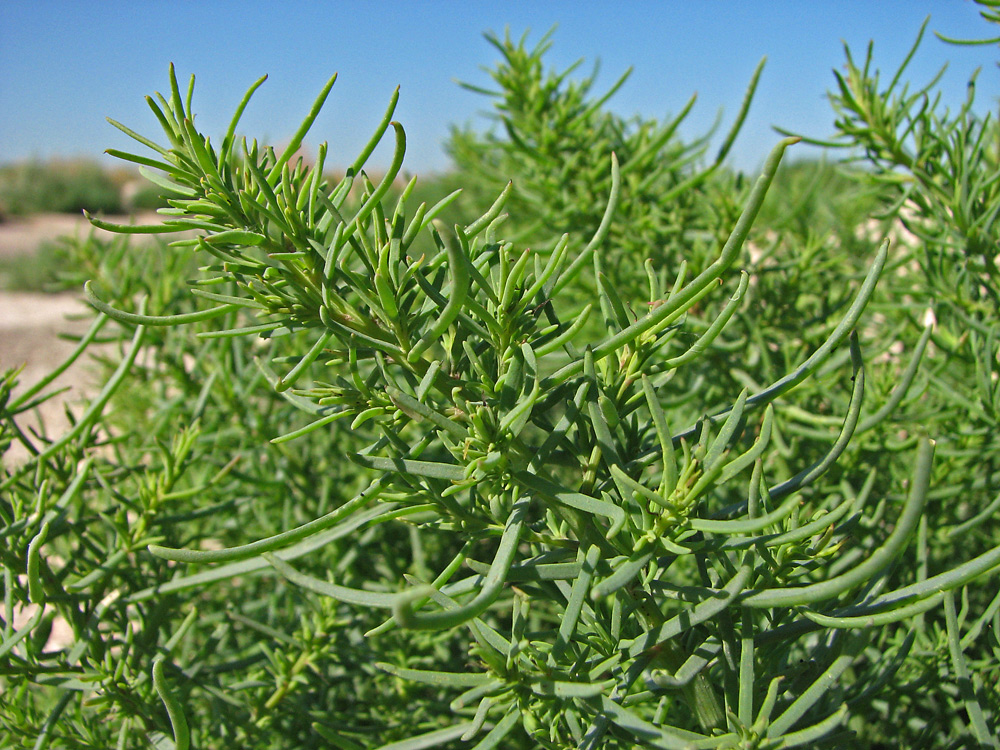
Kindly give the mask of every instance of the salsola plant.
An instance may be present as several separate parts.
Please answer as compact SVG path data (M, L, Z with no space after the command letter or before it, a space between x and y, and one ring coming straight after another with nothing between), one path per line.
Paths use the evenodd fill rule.
M97 699L126 719L117 737L121 747L143 738L178 748L216 746L212 705L239 716L229 737L279 747L281 720L268 716L315 671L341 711L301 710L313 742L340 747L758 748L843 746L884 687L896 681L914 638L888 646L879 640L889 627L944 608L951 664L967 671L955 592L1000 564L998 546L939 573L900 578L912 540L925 530L936 442L920 433L904 455L906 476L828 476L859 434L886 420L911 387L930 329L880 407L863 412L866 386L863 321L890 254L884 240L812 351L767 383L733 388L741 341L726 334L744 312L752 281L739 267L743 248L791 137L776 144L725 239L699 268L650 257L626 292L616 286L611 229L618 214L636 212L617 155L605 154L607 192L591 234L569 231L534 250L508 239L505 207L517 192L516 175L484 213L447 227L440 219L458 196L415 205L416 179L399 186L406 134L392 118L398 91L365 149L338 181L325 176L326 144L310 165L297 152L336 79L331 79L283 152L235 135L254 83L218 145L194 128L193 80L184 96L171 67L169 96L148 99L169 143L162 146L115 122L153 155L122 154L173 196L164 226L94 225L126 233L192 232L166 250L204 259L183 313L157 308L149 300L88 283L86 297L99 313L93 337L109 319L134 329L133 345L94 412L98 413L151 336L167 354L192 325L201 329L193 373L219 368L170 407L194 421L159 450L159 469L135 508L95 457L57 468L66 492L3 506L4 535L23 541L23 568L5 562L6 624L2 654L17 655L17 674L63 689L45 724L47 737L68 705L91 689L78 676L63 684L45 677L104 662ZM248 467L240 490L296 497L271 534L242 539L225 516L246 509L241 501L199 509L196 499L244 471L214 450L233 438L222 426L212 445L197 439L212 418L218 378L231 401L262 405L253 434L285 425L256 456L302 454L340 473L333 486L311 487L290 475ZM84 575L70 566L93 550L69 548L65 568L40 551L60 534L74 548L61 512L91 478L122 501L120 550ZM15 591L36 604L66 605L65 589L95 596L77 615L77 646L55 655L40 650L36 620L16 630L11 625ZM811 387L843 407L816 451L790 452L777 404ZM245 717L238 696L267 682L223 679L253 660L214 661L209 643L228 643L232 623L249 628L280 681ZM108 610L127 624L131 606L160 625L121 636L132 657L125 680L95 633ZM284 602L308 599L315 617L284 632L253 613L280 619L274 600L257 606L261 582L285 586ZM4 490L21 489L93 423L88 411L74 432L6 473ZM966 689L962 696L976 739L993 743L991 709ZM364 172L365 161L390 129L396 145L390 168L376 181ZM305 420L269 419L275 392ZM180 592L189 594L183 614L148 613ZM210 602L228 615L210 617L198 642L200 609ZM997 614L994 606L969 627L977 633ZM305 505L314 489L326 513Z

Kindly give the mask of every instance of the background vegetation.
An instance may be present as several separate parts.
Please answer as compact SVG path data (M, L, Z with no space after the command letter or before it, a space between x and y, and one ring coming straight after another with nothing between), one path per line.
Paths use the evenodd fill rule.
M157 209L166 205L159 189L147 184L139 184L139 174L130 169L112 171L104 169L95 161L79 159L75 160L31 161L0 165L0 217L13 217L47 212L79 214L83 210L99 213L118 214L139 210Z

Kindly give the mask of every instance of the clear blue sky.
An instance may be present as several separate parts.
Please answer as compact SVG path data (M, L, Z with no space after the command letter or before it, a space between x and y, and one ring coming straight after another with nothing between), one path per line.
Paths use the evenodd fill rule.
M754 170L778 137L770 127L775 124L821 138L831 133L833 116L824 94L835 84L831 70L843 66L843 40L862 58L869 39L875 43L875 61L887 80L905 54L925 17L931 15L930 29L963 38L996 35L969 0L685 0L641 1L371 1L140 0L114 1L1 0L0 5L0 161L85 155L112 164L103 149L143 150L104 121L108 115L157 140L161 133L142 97L167 88L167 65L174 61L182 81L196 73L195 106L200 129L218 141L245 89L261 75L270 74L243 118L241 133L279 143L290 136L329 75L336 71L341 75L306 145L330 142L330 163L349 164L379 118L394 87L402 86L396 117L408 132L407 171L419 173L448 166L442 145L451 123L481 123L488 99L458 88L456 79L486 86L490 81L481 67L493 65L498 53L482 38L483 31L509 28L515 37L530 28L530 42L558 23L548 63L559 70L582 57L584 74L595 59L601 62L598 90L611 85L630 64L636 71L609 105L621 114L661 118L678 111L696 90L700 99L682 134L692 137L708 127L722 108L726 125L736 111L753 68L764 54L769 58L753 108L730 159L736 168ZM997 46L962 48L946 45L928 32L906 79L923 84L945 61L952 61L942 84L945 103L960 104L970 72L982 65L978 94L980 109L996 108L1000 93ZM375 164L387 162L387 149L376 153Z

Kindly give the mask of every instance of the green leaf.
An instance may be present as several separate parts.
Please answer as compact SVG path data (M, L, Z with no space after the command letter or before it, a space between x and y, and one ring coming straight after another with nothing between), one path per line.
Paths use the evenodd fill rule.
M375 750L421 750L440 746L446 743L459 738L472 726L472 722L465 722L458 725L417 735L406 740L391 743L380 746Z
M499 746L501 741L511 732L521 719L520 711L517 705L513 705L504 716L487 734L481 741L474 746L471 750L491 750Z
M264 235L251 231L235 229L216 233L205 237L205 242L213 246L223 245L246 246L258 246L266 242L268 238Z
M436 590L431 587L422 587L400 596L393 610L395 619L403 627L414 629L449 629L479 616L497 599L504 585L519 544L528 504L523 501L515 504L505 527L490 571L483 580L481 589L471 601L456 608L434 613L422 613L414 611L413 604L415 600L424 598Z
M359 454L349 454L350 460L362 466L383 471L391 471L403 474L409 474L457 482L465 479L465 472L464 468L455 464L448 464L415 460L411 459L371 456Z
M228 304L202 311L172 315L159 316L131 313L114 308L100 299L93 290L93 281L87 281L84 286L84 294L88 302L100 312L117 321L134 325L149 326L164 326L181 325L211 319L232 311L238 309L237 304Z
M742 599L742 605L757 608L769 608L807 604L832 598L867 581L888 565L900 554L921 517L926 500L934 451L934 442L925 438L921 441L916 459L910 493L895 528L882 545L863 562L844 573L813 584L783 588L764 589L750 593Z
M625 513L623 509L611 503L580 493L564 489L553 483L537 475L522 471L513 473L513 477L524 486L537 492L549 499L584 512L609 518L612 523L607 532L608 538L612 538L623 528L626 518Z
M272 167L268 175L269 180L274 178L281 173L282 168L292 156L297 153L305 136L308 132L322 108L330 91L337 80L337 73L334 73L323 87L306 116L285 147L282 154ZM247 96L252 93L253 87Z
M191 563L229 562L248 559L266 552L276 551L333 527L353 514L362 510L374 501L376 482L371 487L329 513L305 524L270 537L235 547L213 550L193 550L163 547L158 545L149 545L148 550L154 555L163 559ZM387 506L380 506L380 510L385 510Z
M411 349L407 356L408 362L416 362L424 351L439 340L459 315L470 291L469 260L462 248L462 243L457 243L446 233L441 234L447 252L448 266L453 279L451 291L447 303L434 323Z
M349 588L318 579L312 576L300 572L290 565L268 552L263 552L262 556L274 569L291 583L319 594L349 604L365 607L393 608L399 600L400 595Z
M667 301L622 331L610 337L593 349L595 360L603 359L648 331L661 326L674 319L696 302L722 275L736 259L759 211L785 149L800 139L788 138L783 140L772 150L765 163L763 172L755 184L744 208L719 257L713 263ZM582 370L582 362L576 361L557 371L543 387L551 387Z
M481 673L458 673L416 669L400 667L383 662L376 662L375 666L382 670L402 679L438 686L467 688L485 685L494 682L495 678L487 672Z
M159 657L153 660L152 677L154 687L165 707L173 730L175 750L187 750L190 746L190 731L183 707L172 691L164 674L164 659Z
M92 225L96 228L115 233L130 234L159 234L184 231L188 231L191 227L173 222L165 222L161 224L146 225L118 224L95 218L89 212L83 211L84 215Z
M743 590L751 578L752 568L744 564L728 583L711 597L685 609L670 619L657 629L649 631L643 635L633 639L627 646L630 655L634 658L653 647L667 641L726 610Z
M412 417L426 419L458 440L465 440L469 435L468 430L457 423L438 413L422 402L392 385L386 385L386 392L397 407Z
M255 556L243 559L198 573L174 578L151 587L128 594L125 601L132 603L146 601L170 593L200 587L222 580L227 580L265 570L272 566L260 554L261 549L282 534L261 541ZM304 539L290 547L284 548L274 555L284 561L294 560L345 536L391 512L398 506L394 503L385 503L376 507L354 514L350 520L314 534L306 534ZM229 548L233 551L240 550L239 554L245 551L245 547ZM299 529L284 533L292 534L303 531ZM285 537L280 544L284 544L289 540Z
M631 734L648 747L660 748L664 750L688 750L692 747L717 747L737 739L736 734L727 734L711 738L711 744L705 744L706 736L670 726L658 726L648 722L611 699L603 695L601 702L601 710L614 724ZM697 746L692 744L698 742Z

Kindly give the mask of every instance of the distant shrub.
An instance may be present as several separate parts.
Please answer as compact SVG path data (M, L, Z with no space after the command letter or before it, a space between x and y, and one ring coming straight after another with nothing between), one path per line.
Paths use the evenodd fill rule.
M83 160L52 161L46 162L33 160L0 167L0 214L11 215L23 215L42 212L78 213L85 209L92 212L118 213L122 211L121 191L114 176L94 162Z
M143 184L130 193L127 191L128 185L126 185L123 202L125 210L129 212L143 210L154 210L167 207L168 205L167 199L162 195L162 190L158 187L154 185Z
M60 280L66 269L67 253L66 248L72 244L70 238L64 238L57 243L43 242L34 254L0 257L0 290L9 290L21 292L38 292L63 291Z

